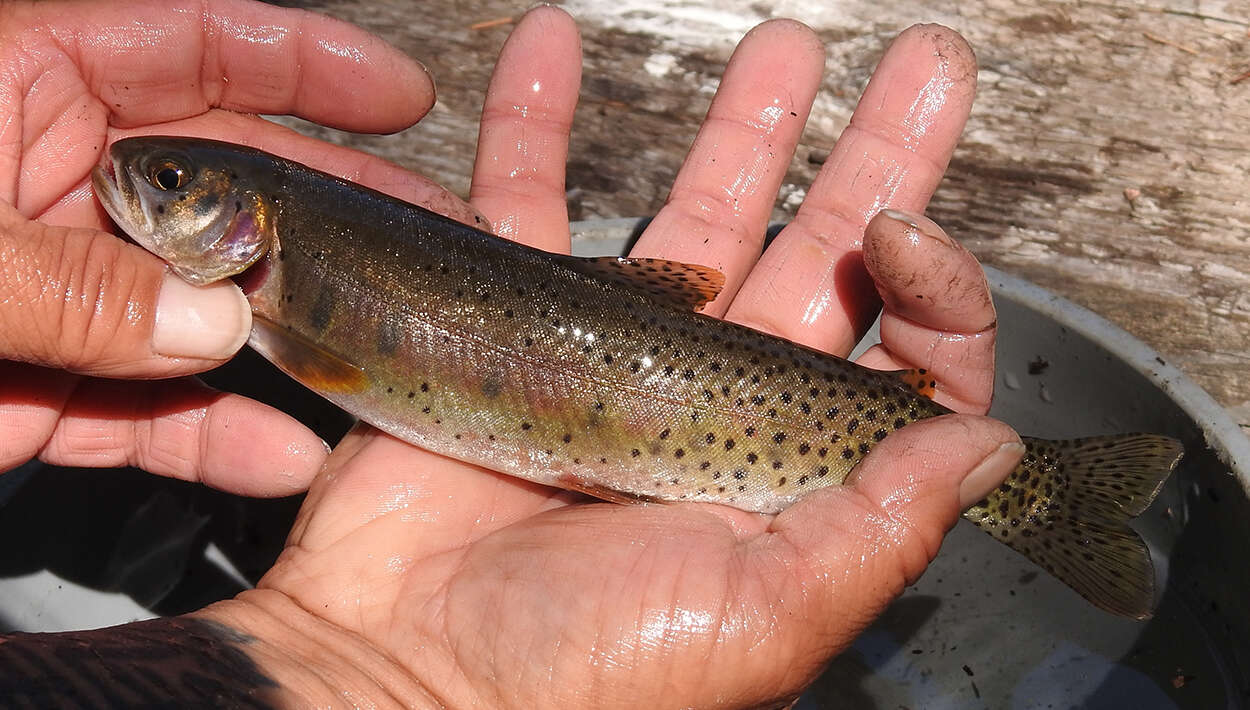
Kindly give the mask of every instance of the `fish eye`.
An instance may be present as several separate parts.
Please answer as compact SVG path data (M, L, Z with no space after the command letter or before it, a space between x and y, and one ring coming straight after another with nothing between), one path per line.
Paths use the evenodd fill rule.
M167 159L152 164L148 172L148 180L155 187L164 191L182 188L190 182L192 176L190 170L175 161Z

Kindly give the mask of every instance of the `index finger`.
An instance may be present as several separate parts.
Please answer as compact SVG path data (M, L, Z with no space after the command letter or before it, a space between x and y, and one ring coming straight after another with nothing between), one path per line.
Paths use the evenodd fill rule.
M333 127L364 132L394 132L415 123L434 104L434 84L423 67L377 37L347 23L303 10L276 7L246 0L184 1L172 3L150 1L126 3L76 4L72 12L60 3L39 3L32 8L44 20L55 24L73 46L76 61L93 94L107 104L114 126L129 127L184 118L215 107L250 113L293 114Z
M822 350L845 356L870 323L880 305L862 259L863 232L869 220L885 207L921 213L941 179L969 113L975 88L976 64L972 50L957 32L937 25L919 25L907 29L891 44L874 72L848 126L841 135L795 217L765 253L734 300L725 318Z

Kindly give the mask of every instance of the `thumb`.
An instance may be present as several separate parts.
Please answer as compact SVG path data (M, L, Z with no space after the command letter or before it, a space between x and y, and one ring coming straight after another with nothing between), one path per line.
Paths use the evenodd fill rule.
M822 642L846 645L918 576L936 555L946 532L954 525L961 511L979 500L1000 483L1017 464L1025 449L1011 427L990 418L967 415L949 415L915 422L885 439L858 465L846 485L813 492L775 518L771 536L808 580L808 594L804 594L802 618L823 620L828 626Z
M8 204L0 203L0 310L0 357L97 376L150 378L172 376L209 369L228 358L246 342L251 322L250 308L241 291L233 283L225 282L198 289L177 278L154 256L107 233L93 229L54 227L27 220Z

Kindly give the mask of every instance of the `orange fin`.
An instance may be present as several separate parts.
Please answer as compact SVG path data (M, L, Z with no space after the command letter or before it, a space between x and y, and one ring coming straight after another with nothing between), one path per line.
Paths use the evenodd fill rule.
M685 309L696 310L715 298L724 286L725 280L723 273L709 267L661 259L608 257L573 258L570 266L583 274L613 282L645 293L655 299Z
M326 393L356 393L364 390L369 384L369 379L362 368L327 350L322 346L261 316L253 315L253 330L248 343L263 356L302 384L316 391Z
M557 479L556 485L566 489L579 492L610 502L622 504L633 504L638 503L661 502L658 498L640 494L635 494L614 490L572 474L564 474Z
M936 393L936 380L924 368L917 369L899 370L898 374L903 383L919 394L927 398L932 399Z

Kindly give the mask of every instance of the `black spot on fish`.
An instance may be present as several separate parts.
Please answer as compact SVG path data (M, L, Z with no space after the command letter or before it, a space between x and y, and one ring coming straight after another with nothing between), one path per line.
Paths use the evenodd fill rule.
M776 432L773 437L774 443L780 444L784 442L786 438L786 434L783 432Z
M379 355L390 355L394 354L399 344L401 337L401 331L391 319L384 317L378 326L376 347Z
M498 396L502 390L502 383L501 378L496 375L487 375L483 380L481 386L481 390L484 396L492 399Z
M635 448L631 450L631 457L637 457L641 454L640 450Z
M415 397L415 391L409 391L407 394L407 398L412 399Z
M523 422L521 425L521 429L526 431L531 430L532 426L531 424L527 422Z
M158 214L164 214L165 212L165 207L162 205L157 205L157 210Z
M660 432L659 437L662 440L667 439L670 435L671 431L667 428Z
M316 330L320 332L325 330L330 324L336 297L328 287L323 287L318 293L309 313L309 324Z
M726 451L731 450L735 447L735 441L732 439L726 439L724 443L724 447Z
M746 459L749 464L754 464L758 459L757 453L749 453L746 455Z

